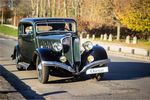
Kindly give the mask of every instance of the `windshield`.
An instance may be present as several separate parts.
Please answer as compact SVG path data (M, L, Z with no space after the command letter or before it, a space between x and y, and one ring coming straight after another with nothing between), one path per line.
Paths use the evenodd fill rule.
M36 26L36 32L38 33L42 33L45 32L43 33L48 32L76 32L76 26L75 22L39 22L41 23L37 23Z

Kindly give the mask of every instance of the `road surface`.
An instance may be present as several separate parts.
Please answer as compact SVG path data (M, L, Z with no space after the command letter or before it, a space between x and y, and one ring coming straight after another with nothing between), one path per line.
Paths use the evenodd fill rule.
M37 79L37 75L35 70L25 71L18 71L15 66L15 62L11 60L10 56L11 56L13 49L14 45L18 42L17 41L10 39L2 38L1 36L0 41L0 64L3 66L0 66L0 71L2 71L4 75L4 76L16 90L20 92L22 96L26 99L53 99L51 100L60 99L70 100L73 99L77 99L81 100L85 99L94 100L92 99L102 100L106 99L107 100L135 99L144 100L150 100L150 95L149 97L150 91L150 62L142 61L133 59L125 58L114 55L109 55L111 62L109 65L109 68L110 72L105 74L104 76L104 80L98 82L88 77L84 77L83 79L77 81L70 77L66 78L50 77L49 82L46 84L41 84Z

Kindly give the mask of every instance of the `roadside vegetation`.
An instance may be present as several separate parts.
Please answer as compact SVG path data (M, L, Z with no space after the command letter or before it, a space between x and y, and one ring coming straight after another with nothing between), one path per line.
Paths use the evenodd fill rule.
M16 38L17 34L17 29L12 28L4 25L0 25L0 34L2 35L6 35L15 36Z
M111 42L108 43L120 43L126 45L139 47L143 46L145 48L149 48L150 42L150 9L150 4L149 0L0 0L0 23L3 24L10 24L16 26L17 26L19 21L21 18L30 17L70 17L76 19L78 24L78 32L80 33L84 33L85 37L88 33L90 36L95 35L96 38L98 38L103 34L108 34L106 35L112 34L115 39ZM7 29L8 27L4 26L0 26L0 32L9 35L17 36L17 30L11 28ZM134 45L135 44L127 44L121 41L125 41L125 40L128 35L132 38L136 36L138 40L138 44Z

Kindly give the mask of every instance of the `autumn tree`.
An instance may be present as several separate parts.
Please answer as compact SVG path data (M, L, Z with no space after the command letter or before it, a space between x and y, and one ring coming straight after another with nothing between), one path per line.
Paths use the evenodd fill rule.
M125 25L129 28L135 31L144 32L150 32L150 1L148 0L129 0L128 5L129 6L124 7L122 14L120 16L122 24Z

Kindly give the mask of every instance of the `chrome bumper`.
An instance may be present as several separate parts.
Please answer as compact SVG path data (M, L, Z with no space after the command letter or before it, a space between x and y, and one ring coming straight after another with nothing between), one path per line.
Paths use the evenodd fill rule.
M110 61L110 59L103 59L105 60L101 60L95 61L94 62L87 64L89 65L84 66L82 70L81 69L80 73L84 72L93 67L100 65L108 64Z
M108 64L110 61L110 59L103 59L105 60L101 60L95 61L94 62L87 64L89 65L84 66L82 70L78 73L76 73L76 72L72 67L62 63L54 61L42 61L42 65L47 66L54 66L65 69L66 70L75 74L79 74L82 73L95 66L106 64Z
M75 73L75 70L72 68L70 68L72 67L65 64L59 62L53 61L42 61L42 64L45 66L54 66L65 69L66 70L70 72Z

